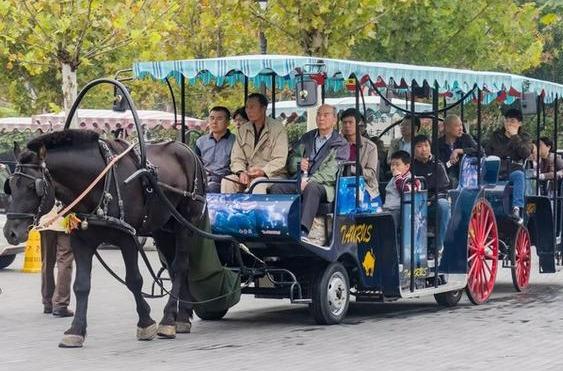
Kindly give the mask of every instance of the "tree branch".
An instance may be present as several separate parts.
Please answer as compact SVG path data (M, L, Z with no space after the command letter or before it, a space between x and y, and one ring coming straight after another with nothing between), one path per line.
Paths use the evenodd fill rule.
M91 17L90 19L93 1L94 0L89 0L88 7L87 17L86 20L86 24L81 31L79 37L75 46L74 58L76 62L78 62L80 57L80 53L82 49L82 43L88 28L90 27L91 23Z

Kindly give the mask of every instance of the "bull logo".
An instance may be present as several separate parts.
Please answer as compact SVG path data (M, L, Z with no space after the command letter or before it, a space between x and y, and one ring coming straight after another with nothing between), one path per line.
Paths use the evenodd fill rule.
M365 273L367 277L372 277L375 269L375 264L376 260L372 250L368 250L363 260L362 265Z

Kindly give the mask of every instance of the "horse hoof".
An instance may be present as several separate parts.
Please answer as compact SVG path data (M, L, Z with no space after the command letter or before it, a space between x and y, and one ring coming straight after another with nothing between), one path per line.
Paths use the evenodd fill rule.
M176 332L179 333L190 333L191 331L192 324L189 322L176 322Z
M154 323L144 328L138 327L137 328L137 339L141 341L146 341L151 340L155 338L157 334L157 327L156 323Z
M59 344L60 349L61 348L78 348L82 347L85 339L84 336L71 334L65 334Z
M162 338L170 339L174 339L176 336L176 326L166 325L159 325L158 328L157 335Z

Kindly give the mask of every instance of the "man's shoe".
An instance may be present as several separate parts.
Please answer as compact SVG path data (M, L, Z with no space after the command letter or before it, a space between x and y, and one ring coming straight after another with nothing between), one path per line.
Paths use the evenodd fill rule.
M521 214L521 208L519 207L513 207L512 212L512 217L518 224L522 224L523 222L523 220Z
M74 314L74 312L66 307L61 308L55 309L52 311L53 316L60 317L72 317Z
M43 313L46 314L50 314L54 311L53 310L52 306L46 305L44 305L44 308Z

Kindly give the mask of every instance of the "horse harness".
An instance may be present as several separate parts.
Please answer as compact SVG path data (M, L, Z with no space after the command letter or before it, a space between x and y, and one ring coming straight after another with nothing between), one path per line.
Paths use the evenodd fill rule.
M49 210L43 210L47 201L47 193L48 185L52 180L46 166L45 162L41 162L41 164L16 164L15 172L4 182L4 193L11 196L11 188L9 184L9 179L17 176L29 179L33 181L36 194L40 199L38 207L35 213L16 213L10 212L6 213L6 217L8 220L23 219L33 219L33 225L36 226L39 220L39 216L43 212ZM23 172L24 168L39 169L41 176L38 178Z

